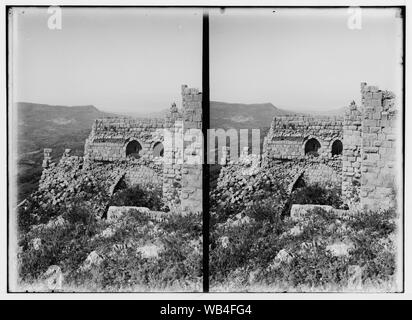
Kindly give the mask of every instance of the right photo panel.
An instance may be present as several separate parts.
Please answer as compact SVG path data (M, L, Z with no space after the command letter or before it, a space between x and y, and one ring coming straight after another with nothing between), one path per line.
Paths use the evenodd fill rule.
M208 132L208 159L210 178L210 236L209 279L211 292L402 292L403 288L404 122L404 24L403 9L394 7L380 8L367 7L319 8L239 8L210 10L210 128Z

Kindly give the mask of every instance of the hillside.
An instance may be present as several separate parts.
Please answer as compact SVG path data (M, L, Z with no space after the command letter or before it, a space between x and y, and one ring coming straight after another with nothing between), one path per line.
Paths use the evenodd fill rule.
M141 119L148 118L155 118L162 119L170 112L169 108L167 108L159 111L155 111L147 113L139 112L119 112L119 114L136 118L143 118Z
M22 200L37 188L38 181L42 170L41 165L43 157L43 149L48 147L53 148L52 157L60 158L65 148L70 148L74 154L82 155L84 147L84 142L90 132L93 121L97 118L116 115L99 111L96 107L90 105L86 106L74 106L72 107L20 102L14 105L17 115L17 144L18 148L17 152L18 192L18 201Z

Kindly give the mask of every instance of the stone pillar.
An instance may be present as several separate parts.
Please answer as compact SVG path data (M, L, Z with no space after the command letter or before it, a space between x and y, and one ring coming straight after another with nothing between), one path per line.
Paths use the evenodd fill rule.
M192 213L202 211L202 179L203 147L202 118L202 95L197 89L189 88L185 85L182 85L183 115L183 125L184 141L184 148L185 152L183 160L182 171L182 184L181 203L183 212Z
M182 183L181 179L182 175L183 151L183 121L179 118L173 118L170 114L166 119L164 131L164 137L163 176L163 197L170 207L180 207Z
M362 125L362 141L363 155L361 169L362 173L361 182L361 206L365 208L375 209L395 206L396 201L394 192L396 191L396 137L396 110L393 109L394 101L394 95L389 92L384 92L373 86L366 86L366 83L362 88L362 100L364 104L364 115Z
M345 201L350 204L351 203L359 201L360 191L362 152L362 113L356 105L354 101L352 101L345 113L343 124L343 141L342 164L342 195Z

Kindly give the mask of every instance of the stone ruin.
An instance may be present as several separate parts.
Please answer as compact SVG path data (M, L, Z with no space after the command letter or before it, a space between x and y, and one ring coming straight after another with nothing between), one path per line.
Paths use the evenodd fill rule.
M223 176L234 174L233 170L246 173L269 170L278 173L279 178L287 187L289 194L298 186L303 184L310 185L316 183L325 186L341 189L343 201L351 208L356 207L374 209L392 207L396 205L399 182L397 180L400 168L399 139L401 126L394 94L363 83L361 83L361 107L352 102L347 107L343 116L325 116L287 115L274 117L269 131L263 142L263 151L259 162L260 155L248 155L248 150L243 150L236 164L231 162L228 147L223 147L221 164L233 163L233 169L222 170L219 179L227 179ZM250 161L250 156L255 156L255 161Z
M361 106L357 106L355 102L351 103L342 117L319 117L294 115L275 117L272 122L270 130L264 141L262 166L273 166L287 170L292 166L302 170L295 175L311 182L317 182L333 184L341 188L343 198L349 205L360 204L362 208L374 209L396 205L397 181L398 170L397 163L400 159L398 141L400 134L399 110L396 106L394 94L388 91L383 91L374 86L369 86L365 83L361 83Z
M286 173L289 192L301 181L310 184L315 183L326 184L341 188L344 201L350 206L359 204L363 208L374 209L396 205L399 168L396 163L400 155L399 138L401 129L394 93L361 83L361 105L357 106L355 102L350 103L344 115L335 117L296 115L274 117L268 134L264 139L262 156L248 155L248 150L243 150L239 162L248 176L269 167ZM201 212L202 200L202 165L203 143L201 131L202 125L202 96L198 90L182 85L182 111L174 103L164 119L105 118L96 120L86 143L83 157L70 156L70 150L66 150L58 165L51 161L51 149L44 149L43 173L40 183L40 189L49 187L44 182L55 175L56 168L75 165L86 169L94 164L108 167L112 172L109 183L110 195L114 192L118 183L122 181L129 185L140 184L155 184L161 188L165 202L171 207L176 207L184 211ZM231 162L228 148L224 146L222 162Z
M73 178L79 170L92 171L92 176L104 171L108 172L103 180L109 195L114 193L118 185L122 182L129 186L135 185L154 186L162 190L163 197L169 208L182 212L200 212L202 208L202 163L193 159L202 159L203 142L201 133L202 123L202 94L197 89L182 85L182 110L178 109L174 103L163 119L104 118L95 120L90 135L86 140L83 157L71 156L70 150L66 149L59 163L53 163L51 157L52 150L48 148L44 149L43 171L38 190L53 188L53 181L62 181L62 175L66 179L59 185L66 185L75 190L76 186L72 186L66 173L71 169Z

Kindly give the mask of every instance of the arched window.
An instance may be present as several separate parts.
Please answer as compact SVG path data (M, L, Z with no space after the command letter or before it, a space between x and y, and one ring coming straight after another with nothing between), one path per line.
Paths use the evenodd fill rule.
M314 138L312 138L308 140L305 145L305 155L309 154L311 155L318 156L318 151L321 146L318 140Z
M164 147L162 143L161 142L157 142L153 147L153 156L156 157L163 157L164 153Z
M337 155L343 154L342 153L343 149L343 145L341 141L339 140L335 140L332 145L332 156Z
M133 140L129 142L126 147L126 157L128 157L139 158L140 156L139 154L142 149L142 148L139 142L135 140Z

